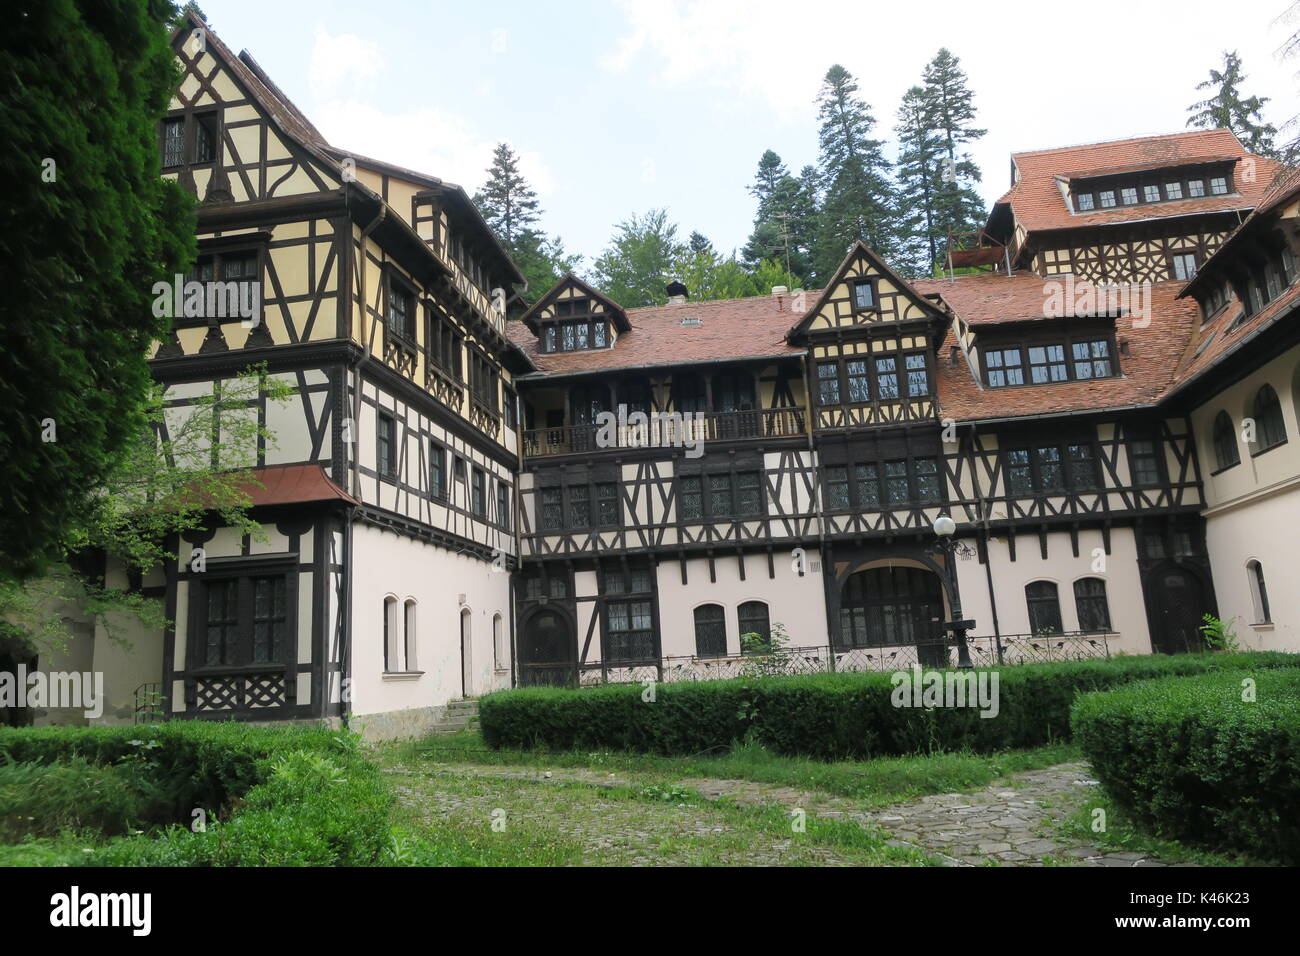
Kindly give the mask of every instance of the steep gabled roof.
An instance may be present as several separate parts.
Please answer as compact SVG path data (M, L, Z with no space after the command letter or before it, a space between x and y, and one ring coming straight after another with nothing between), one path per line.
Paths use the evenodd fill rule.
M543 310L558 300L561 292L570 288L576 288L584 294L602 304L621 334L629 331L627 312L622 306L569 271L560 279L521 316L520 320L535 336L540 332L537 320Z
M791 319L788 296L781 302L769 295L746 298L692 302L627 310L628 331L619 335L612 347L596 350L549 353L540 352L537 339L518 322L508 322L507 329L514 342L524 351L540 371L554 375L684 365L696 362L719 362L777 358L802 355L804 350L789 344L784 336ZM698 324L682 325L686 318L699 320Z
M787 337L793 341L805 333L808 325L827 303L838 285L845 280L850 267L859 256L865 258L872 268L887 278L913 303L933 318L940 319L945 317L941 309L917 291L909 281L904 279L890 267L862 240L857 240L853 244L832 277L818 295L810 309L788 330Z
M995 204L995 215L999 206L1010 205L1017 223L1029 233L1220 212L1246 212L1256 206L1279 166L1275 161L1246 152L1230 129L1212 129L1016 153L1012 158L1015 179L1010 190ZM1250 177L1238 173L1235 178L1236 192L1229 195L1123 207L1077 213L1068 206L1061 189L1060 180L1236 159L1252 162Z

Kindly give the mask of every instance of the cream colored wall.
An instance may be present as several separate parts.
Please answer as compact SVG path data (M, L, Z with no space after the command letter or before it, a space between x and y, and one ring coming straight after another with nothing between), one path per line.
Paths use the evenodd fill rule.
M1300 484L1300 411L1297 407L1297 390L1300 386L1300 345L1279 355L1243 379L1199 406L1190 414L1205 486L1206 515L1215 514L1217 509L1245 503L1255 496L1268 494ZM1242 438L1242 419L1253 415L1253 400L1260 387L1266 383L1272 385L1278 396L1287 433L1287 443L1255 456ZM1237 440L1240 463L1218 473L1213 438L1213 421L1220 410L1226 410L1232 419Z
M1300 538L1285 530L1292 527L1300 513L1300 485L1293 484L1284 490L1253 499L1247 504L1208 512L1206 532L1220 619L1233 622L1233 629L1243 646L1252 649L1300 651L1300 588L1296 587L1297 579L1296 568L1300 566ZM1260 621L1256 608L1248 564L1251 560L1260 562L1264 572L1271 622Z
M440 706L461 696L460 613L468 608L471 624L472 697L510 685L509 671L499 672L494 663L492 624L494 614L502 614L506 651L508 656L511 612L509 574L495 570L486 562L365 525L355 526L353 565L353 604L350 695L352 712L359 715ZM417 601L417 669L424 672L415 678L385 678L382 633L384 598L393 594L401 604L411 597Z
M1152 651L1138 564L1137 544L1131 529L1118 527L1111 532L1111 554L1104 554L1102 536L1100 531L1079 531L1079 556L1074 558L1068 533L1056 532L1048 534L1048 559L1041 558L1038 535L1023 535L1016 537L1016 561L1011 561L1006 538L993 538L989 546L1000 634L1031 634L1024 586L1034 581L1047 580L1057 584L1063 628L1068 632L1080 629L1072 585L1080 578L1099 577L1105 581L1112 628L1117 635L1108 641L1112 653L1146 654ZM956 562L963 617L977 621L973 636L990 636L994 633L992 605L989 598L986 568L974 557Z
M728 654L740 654L738 606L751 600L767 603L771 625L783 624L792 647L824 645L828 642L823 574L811 570L813 564L820 565L820 552L809 548L805 573L801 578L792 567L792 554L786 549L774 555L775 578L769 578L766 554L752 554L745 557L745 580L741 580L738 560L734 556L714 558L716 581L710 581L708 560L692 559L687 562L688 584L682 586L680 562L674 560L662 561L657 570L657 580L662 652L665 656L695 655L694 609L703 604L721 604L725 611Z

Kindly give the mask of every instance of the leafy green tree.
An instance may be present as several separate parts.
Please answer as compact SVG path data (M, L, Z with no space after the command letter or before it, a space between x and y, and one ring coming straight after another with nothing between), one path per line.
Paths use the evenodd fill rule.
M1189 127L1209 129L1227 128L1232 130L1248 151L1267 156L1275 156L1274 137L1277 132L1275 127L1263 121L1261 111L1271 98L1256 96L1245 97L1239 88L1246 79L1238 53L1224 51L1223 70L1210 69L1209 79L1197 84L1196 90L1213 91L1212 95L1191 105L1187 110L1191 115L1186 122Z
M294 390L258 365L235 377L214 384L212 393L195 396L183 413L169 408L161 386L153 385L148 392L144 422L126 444L122 455L78 523L64 539L64 559L48 564L46 575L24 581L0 580L0 616L36 650L61 649L70 637L68 617L90 618L114 637L120 623L133 619L154 630L164 625L161 604L128 587L114 586L88 570L87 556L109 555L131 573L143 574L162 566L169 555L170 538L205 525L210 520L262 541L266 534L249 513L258 447L275 448L275 435L257 419L258 395L274 403L287 402Z
M872 137L875 121L866 103L857 95L858 86L850 72L837 64L829 68L817 99L820 127L820 175L823 191L814 259L816 276L823 282L830 277L852 243L861 239L887 260L893 258L898 244L894 223L895 199L889 164L882 151L882 142Z
M161 0L16 0L7 6L0 38L0 123L6 145L0 153L0 288L0 459L6 467L0 498L0 579L13 581L39 574L60 557L67 535L95 508L101 488L144 422L150 379L146 356L150 343L166 331L168 320L154 316L152 286L188 269L195 254L194 199L159 175L158 124L179 77L168 34L176 19L176 7Z
M962 149L986 135L987 130L975 126L976 112L973 93L959 59L942 47L923 71L923 100L926 126L940 142L942 164L934 194L929 235L941 253L945 250L948 233L973 231L982 228L986 220L986 211L981 196L973 184L982 181L981 171L969 152Z
M669 221L666 209L656 209L639 217L634 214L618 224L613 238L594 264L594 283L604 293L627 309L667 303L665 286L674 276L687 248L677 236L677 225Z

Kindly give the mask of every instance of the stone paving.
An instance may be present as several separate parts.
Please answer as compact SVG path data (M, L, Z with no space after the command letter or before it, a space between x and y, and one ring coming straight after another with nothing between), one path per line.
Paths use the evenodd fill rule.
M711 799L728 798L742 804L799 807L816 816L852 819L888 832L894 845L918 848L953 866L1000 865L1025 866L1061 865L1107 867L1193 866L1186 863L1170 864L1139 853L1108 851L1062 836L1057 824L1086 801L1096 784L1086 763L1068 763L1041 770L1017 773L974 793L933 795L867 812L850 798L749 781L687 778L677 781ZM627 786L633 783L619 775L579 769L544 771L461 765L457 771L492 777L569 780L595 786Z

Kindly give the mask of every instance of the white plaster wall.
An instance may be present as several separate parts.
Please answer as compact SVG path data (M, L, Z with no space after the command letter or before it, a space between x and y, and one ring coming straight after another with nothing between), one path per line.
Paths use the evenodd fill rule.
M1220 619L1233 621L1234 630L1244 648L1300 651L1300 573L1300 537L1286 530L1293 527L1300 514L1300 485L1223 511L1211 511L1207 517L1207 541ZM1263 568L1272 624L1258 622L1247 565L1250 560L1258 560Z
M1038 535L1018 535L1016 541L1016 561L1011 560L1006 538L992 538L989 548L1000 634L1006 635L1031 633L1024 587L1032 581L1049 580L1057 584L1063 626L1067 632L1080 629L1073 591L1074 580L1086 577L1099 577L1105 580L1112 630L1120 636L1109 638L1110 653L1148 654L1152 651L1137 559L1136 541L1131 529L1119 528L1111 532L1111 554L1093 553L1104 547L1100 530L1079 532L1079 557L1074 557L1068 533L1048 534L1048 558L1042 559ZM985 567L973 556L956 564L963 617L976 620L973 636L991 636L994 632L992 603L990 599ZM1104 558L1100 572L1093 564Z
M692 559L687 562L688 585L681 584L681 567L679 561L665 561L658 566L657 575L662 651L665 656L695 655L694 609L701 604L720 603L725 609L728 654L740 654L738 606L748 601L762 601L768 604L771 625L784 624L791 647L825 645L828 640L822 571L811 572L812 565L820 566L820 553L810 549L807 553L808 569L802 577L794 572L789 553L774 554L775 579L769 576L766 554L752 554L745 557L746 579L741 581L738 561L734 556L714 558L716 582L710 581L708 560Z
M439 706L461 695L460 613L469 609L472 674L471 697L509 686L509 660L503 662L505 671L498 671L494 661L492 623L494 614L501 614L507 657L509 652L509 575L478 559L364 525L357 525L354 536L351 671L351 711L357 715ZM392 594L402 605L409 597L417 600L417 669L422 672L417 678L385 679L382 630L385 596Z

